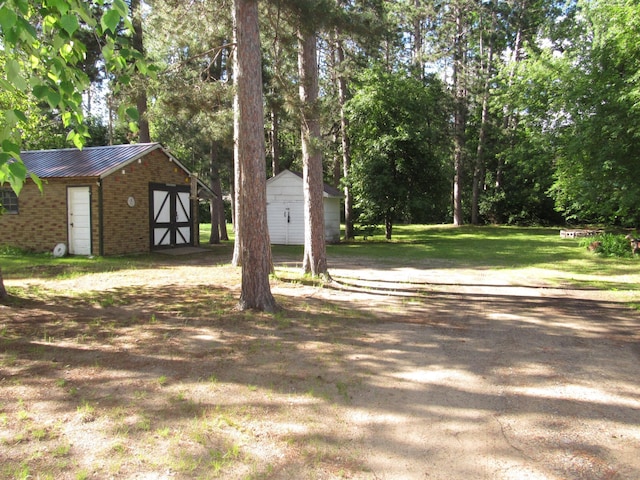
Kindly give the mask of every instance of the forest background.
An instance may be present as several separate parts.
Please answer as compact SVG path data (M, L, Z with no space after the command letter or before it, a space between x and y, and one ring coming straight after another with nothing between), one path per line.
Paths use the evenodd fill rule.
M600 222L625 226L640 225L638 155L640 82L640 5L629 0L568 0L348 0L295 2L259 1L267 159L264 171L270 176L285 168L301 171L301 113L298 34L303 28L314 33L317 49L320 136L315 146L322 154L324 181L346 189L347 237L353 234L352 223L385 224L389 238L394 223L469 223L544 224ZM234 90L232 8L226 0L133 0L125 4L134 27L133 43L148 65L134 70L105 68L112 60L90 24L68 25L87 47L80 64L89 81L81 101L85 116L77 121L86 146L149 140L162 142L193 171L208 179L217 193L233 191L233 94ZM20 150L67 147L74 138L69 132L73 124L51 90L6 88L0 94L3 129L20 127ZM7 81L33 59L26 53L17 66L4 47L0 54ZM1 8L0 25L5 33L11 31L11 6L26 2L10 2ZM121 2L95 2L96 17L112 12ZM117 38L120 30L103 19L97 24Z

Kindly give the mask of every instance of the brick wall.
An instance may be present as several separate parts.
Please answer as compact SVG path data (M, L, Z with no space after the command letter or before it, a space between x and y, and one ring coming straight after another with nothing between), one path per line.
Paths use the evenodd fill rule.
M17 246L25 249L39 252L46 251L52 251L54 246L59 243L68 244L67 219L67 186L90 186L92 195L92 220L93 240L92 251L97 254L97 228L96 215L98 202L96 178L78 178L69 180L52 179L44 180L42 193L32 181L27 181L18 198L19 214L0 215L0 244Z
M102 222L104 255L112 255L149 252L150 248L149 183L189 185L188 175L159 150L155 150L143 158L112 174L102 180L103 217ZM68 186L90 186L92 210L92 254L100 254L99 231L100 227L99 208L99 189L96 178L79 178L75 179L49 179L45 181L43 195L30 180L26 183L19 197L19 215L0 215L0 244L13 245L36 251L51 251L58 242L68 244L66 195ZM127 202L129 197L135 198L135 206L130 207Z
M102 183L103 199L103 246L105 255L113 255L130 253L149 252L150 246L149 183L156 183L189 185L188 175L159 150L155 150L148 155L126 167L123 174L122 169L104 178ZM129 197L133 197L135 201L135 207L130 207L127 202Z

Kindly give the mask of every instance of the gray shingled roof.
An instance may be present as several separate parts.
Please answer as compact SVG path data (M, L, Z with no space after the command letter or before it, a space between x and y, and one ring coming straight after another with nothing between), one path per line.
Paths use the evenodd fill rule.
M144 143L94 147L86 147L81 150L70 148L66 149L31 151L25 151L21 153L21 157L29 172L36 174L39 178L88 177L98 177L103 178L152 151L159 148L164 150L159 143Z

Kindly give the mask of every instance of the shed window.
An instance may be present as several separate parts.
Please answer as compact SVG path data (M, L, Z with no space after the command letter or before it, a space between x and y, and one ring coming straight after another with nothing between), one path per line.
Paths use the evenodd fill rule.
M8 214L19 214L18 205L18 197L12 189L8 188L0 188L0 208L3 213Z

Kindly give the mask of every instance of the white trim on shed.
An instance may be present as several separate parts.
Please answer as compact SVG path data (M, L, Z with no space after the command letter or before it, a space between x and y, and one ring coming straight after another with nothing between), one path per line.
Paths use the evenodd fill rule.
M296 245L304 245L304 203L303 180L300 175L285 169L277 175L267 180L267 218L271 244ZM325 232L326 243L338 243L340 239L340 215L342 194L338 189L325 185L323 196Z

